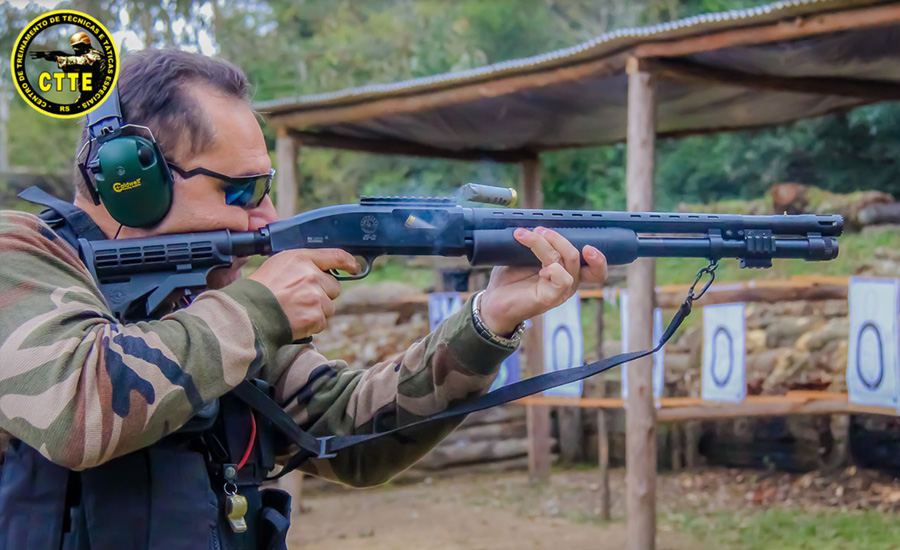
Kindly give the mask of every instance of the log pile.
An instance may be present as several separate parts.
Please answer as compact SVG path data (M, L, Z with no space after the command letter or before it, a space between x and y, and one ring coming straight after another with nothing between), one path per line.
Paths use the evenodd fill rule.
M816 301L783 301L773 304L747 303L747 378L752 394L780 394L792 389L811 388L845 391L848 322L846 298ZM408 479L477 471L496 472L527 467L527 440L523 406L509 406L473 415L406 475ZM710 460L731 465L766 460L801 468L819 460L818 449L826 432L820 424L806 424L801 420L773 426L770 420L736 421L705 424L703 445L720 453L710 453ZM364 368L401 352L428 332L428 319L420 300L414 309L394 308L386 313L335 316L326 332L316 336L315 343L326 356L346 359L353 367ZM666 350L666 396L700 396L701 382L702 328L699 323L682 330ZM360 311L378 309L380 304L401 302L421 295L419 289L397 283L383 283L376 285L350 287L341 298L339 309L351 307ZM585 382L586 396L619 395L619 370L606 375L606 383L599 377ZM583 412L584 456L589 460L594 457L596 424L593 412ZM624 447L621 419L616 414L611 421L611 457L614 464L621 460ZM665 445L680 433L660 428L660 456L665 457L672 455ZM793 442L787 452L776 453L766 447L766 438ZM609 356L620 352L620 342L608 340L604 344L604 355ZM846 427L834 426L833 433L846 432ZM761 452L747 454L749 446Z
M404 473L403 478L410 480L440 475L445 476L472 473L496 473L527 469L528 443L525 412L525 407L514 405L508 405L472 414L453 432L410 470ZM552 458L555 462L559 456L554 454Z
M738 200L721 201L703 204L693 204L681 203L678 208L678 212L719 213L749 215L778 214L839 214L844 217L846 230L855 230L867 225L889 223L900 223L900 208L890 194L879 191L860 191L843 194L825 191L818 188L797 183L782 183L773 186L764 198L744 201Z

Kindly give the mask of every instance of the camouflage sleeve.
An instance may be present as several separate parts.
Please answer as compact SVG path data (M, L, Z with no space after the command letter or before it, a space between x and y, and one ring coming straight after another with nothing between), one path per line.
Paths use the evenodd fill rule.
M58 56L56 60L59 68L63 68L67 66L76 65L87 65L89 66L102 60L101 54L92 51L80 56Z
M35 216L18 212L0 212L0 428L38 450L50 460L73 470L86 468L149 445L184 424L204 403L227 392L276 354L278 348L292 341L290 327L274 296L262 284L243 279L220 291L204 292L188 307L156 321L131 324L117 324L87 270L72 249Z
M475 331L469 302L462 310L449 318L433 332L393 360L383 362L364 370L353 370L343 361L326 359L310 345L283 347L277 358L278 368L283 373L276 384L276 398L304 429L316 436L374 433L408 424L441 411L456 403L485 393L489 389L502 361L514 351L490 342ZM395 436L389 436L341 451L332 459L307 461L301 469L309 473L355 486L369 486L385 482L421 458L463 420L459 418L435 422Z

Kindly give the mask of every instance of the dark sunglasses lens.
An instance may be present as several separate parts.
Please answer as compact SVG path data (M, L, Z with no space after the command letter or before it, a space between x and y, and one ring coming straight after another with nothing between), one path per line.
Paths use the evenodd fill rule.
M252 178L246 178L239 183L235 182L228 185L225 190L226 204L244 207L255 207L259 205L267 193L269 176L259 176Z

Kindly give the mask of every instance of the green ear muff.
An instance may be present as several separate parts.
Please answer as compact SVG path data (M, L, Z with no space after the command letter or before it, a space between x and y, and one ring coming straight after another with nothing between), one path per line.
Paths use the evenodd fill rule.
M162 221L171 207L173 195L173 175L151 131L143 126L124 123L119 103L117 89L113 88L106 100L92 112L87 114L86 126L90 137L78 156L87 148L88 152L86 159L77 163L94 202L97 206L102 202L113 219L124 226L133 227L150 227ZM149 135L150 139L133 135L123 135L123 129L128 127L142 129Z
M140 136L121 136L102 144L96 155L96 166L92 166L97 194L113 219L125 226L134 227L148 227L156 224L163 219L170 209L172 201L172 178L171 173L155 143Z

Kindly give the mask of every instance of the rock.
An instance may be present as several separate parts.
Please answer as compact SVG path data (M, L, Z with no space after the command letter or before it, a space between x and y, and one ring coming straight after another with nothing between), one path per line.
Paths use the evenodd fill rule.
M526 456L528 451L528 438L495 440L472 442L459 441L440 445L432 450L417 464L417 468L428 470L438 470L446 467L485 462L490 462Z
M765 330L759 329L747 330L746 335L746 352L749 354L760 352L766 348L767 335Z
M367 305L398 301L420 295L422 291L419 287L395 281L387 281L378 283L359 283L347 286L343 291L338 301L343 305Z
M835 318L828 321L826 324L803 335L795 347L799 350L812 351L818 351L824 349L828 344L832 344L841 340L847 340L849 333L849 319L845 318ZM801 348L801 341L805 344Z
M860 219L860 213L872 206L890 204L895 201L890 194L879 191L861 191L844 194L833 193L814 188L810 188L808 192L809 204L809 213L820 214L841 214L844 218L845 230L853 230L865 225Z
M783 350L779 349L766 349L756 353L747 355L745 362L746 370L748 378L760 376L767 377L775 367L778 358L783 354Z
M786 389L786 383L798 373L809 365L809 356L807 353L799 352L791 348L784 348L777 358L774 367L767 377L765 384L769 392L779 393Z
M766 346L769 348L774 348L786 346L793 346L800 336L811 328L815 321L808 317L781 317L773 320L766 330Z
M500 422L505 422L525 419L526 415L526 406L510 404L498 407L494 407L481 411L476 412L469 415L464 422L462 426L469 426Z
M703 330L702 326L694 326L683 330L682 334L674 344L666 348L671 350L681 352L688 352L695 349L699 346L702 346L703 336Z
M700 368L700 363L693 360L691 353L683 352L670 352L667 350L664 357L665 367L665 371L668 375L670 373L675 377L680 378L681 374L688 370Z
M822 303L821 314L826 317L845 317L849 314L848 300L829 300Z

